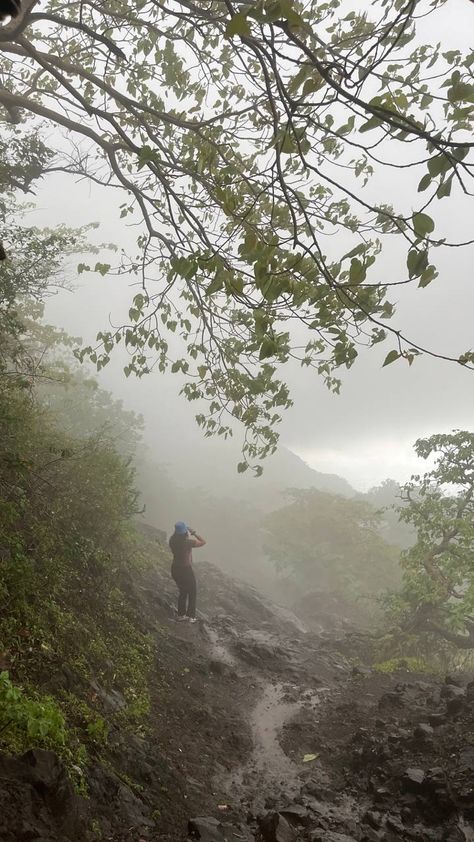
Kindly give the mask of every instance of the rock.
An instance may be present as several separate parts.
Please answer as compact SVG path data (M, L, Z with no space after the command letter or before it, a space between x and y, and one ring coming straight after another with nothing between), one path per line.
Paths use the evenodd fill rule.
M450 700L457 698L463 698L466 696L466 692L465 688L452 684L446 684L441 688L440 695L441 699Z
M414 733L415 738L423 741L429 739L433 736L434 732L433 728L430 724L422 723L415 728Z
M474 772L474 747L469 745L460 751L460 762L462 766Z
M318 816L327 816L328 812L328 805L319 800L313 797L305 799L305 802L307 807L310 811Z
M419 768L411 767L405 771L402 780L406 788L411 791L418 791L424 783L426 776L424 770Z
M40 749L33 749L18 757L10 757L0 754L0 839L16 841L42 838L68 840L84 839L86 832L86 804L74 791L63 764L53 752Z
M268 796L265 800L264 804L264 808L267 810L274 810L277 806L278 802L276 797L274 796Z
M321 830L319 829L310 835L311 842L356 842L355 838L346 834L328 830Z
M402 807L400 813L402 821L406 823L409 823L413 821L413 812L410 808L406 807Z
M294 804L280 810L280 815L287 819L290 824L294 825L305 825L309 824L309 817L307 808L298 804Z
M385 692L380 698L378 704L378 709L380 710L396 708L403 708L405 703L401 692L392 692Z
M446 685L462 687L463 685L462 679L458 676L451 674L447 674L445 677L445 683Z
M384 837L383 831L379 831L369 826L370 827L364 827L362 833L362 842L381 842Z
M466 693L469 698L473 698L474 696L474 680L472 680L467 684L466 689Z
M188 821L188 833L191 838L201 840L204 842L224 842L224 836L222 832L222 825L215 817L196 817Z
M105 707L111 711L119 711L124 709L127 705L126 699L120 692L113 689L107 691L93 679L90 684L90 686L93 691L101 700Z
M374 792L374 801L379 804L385 802L390 796L390 790L385 787L377 787Z
M367 824L371 826L371 827L375 829L379 829L382 825L382 821L381 814L375 811L367 811L363 817L362 822Z
M438 727L446 723L446 714L442 713L433 713L428 716L429 722L432 727Z
M398 817L390 815L386 819L386 826L391 830L402 835L405 829L402 821Z
M224 675L228 670L228 665L222 661L218 660L211 660L209 663L209 670L211 674L216 675Z
M416 688L426 694L430 692L432 690L432 686L426 682L421 681L417 681L415 684Z
M456 696L447 700L447 711L448 715L454 715L460 712L464 707L466 701L466 697L464 691L463 691L462 695Z
M372 671L370 668L358 665L355 665L352 670L352 677L357 678L367 678L372 675Z
M283 816L277 812L267 814L258 820L260 838L266 842L295 842L297 836L297 832Z

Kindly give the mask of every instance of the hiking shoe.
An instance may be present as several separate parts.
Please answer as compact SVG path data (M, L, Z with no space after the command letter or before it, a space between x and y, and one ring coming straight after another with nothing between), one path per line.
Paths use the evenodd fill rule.
M198 621L197 620L195 617L190 617L186 619L188 619L189 623L194 624Z

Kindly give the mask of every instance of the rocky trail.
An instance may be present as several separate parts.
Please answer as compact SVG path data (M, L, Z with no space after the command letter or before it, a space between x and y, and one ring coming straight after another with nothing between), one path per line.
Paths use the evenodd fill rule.
M357 660L357 635L334 624L330 631L308 631L290 611L271 604L253 589L232 580L205 563L198 567L201 615L196 626L174 623L174 588L164 571L152 571L129 583L130 597L140 605L144 626L157 642L149 726L144 733L113 733L109 736L115 771L98 759L90 768L88 800L75 794L55 756L42 750L14 759L0 758L0 840L50 842L109 840L113 842L175 842L189 838L206 842L298 842L389 842L403 840L460 842L474 839L474 683L466 676L437 677L406 672L382 674Z

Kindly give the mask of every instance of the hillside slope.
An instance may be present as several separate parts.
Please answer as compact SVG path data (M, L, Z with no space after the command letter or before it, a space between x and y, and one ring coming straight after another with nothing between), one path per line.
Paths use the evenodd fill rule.
M149 674L150 710L130 729L113 716L121 697L111 681L105 694L99 681L91 703L109 725L109 734L86 767L87 796L77 793L68 781L64 765L52 752L34 749L21 757L0 756L0 840L55 842L107 840L114 842L177 842L189 835L204 842L233 842L237 840L267 842L394 842L398 840L454 842L473 839L474 803L471 789L474 721L472 712L473 684L461 675L445 679L403 671L385 673L356 664L368 641L356 629L343 633L333 621L331 631L309 634L295 616L207 564L198 565L200 620L196 627L174 623L175 592L158 534L147 528L143 548L154 563L151 568L120 578L125 602L152 646L154 661ZM69 674L72 691L79 676Z

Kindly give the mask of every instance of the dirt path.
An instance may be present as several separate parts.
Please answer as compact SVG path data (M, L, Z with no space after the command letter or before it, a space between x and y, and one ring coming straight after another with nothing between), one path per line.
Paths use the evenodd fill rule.
M268 798L276 797L283 792L290 799L298 794L301 784L299 778L300 768L284 752L280 744L280 735L285 724L296 714L300 707L299 703L287 701L285 686L279 683L261 683L261 695L250 717L250 723L254 747L248 762L233 772L224 786L233 798L239 793L246 796L253 809L260 809Z
M289 803L298 795L309 767L303 761L303 757L293 760L282 748L281 739L285 725L292 721L302 710L315 710L322 702L326 688L316 690L308 689L302 680L301 684L273 678L269 679L256 668L250 668L236 656L215 627L207 626L206 631L213 659L236 670L240 677L252 680L257 688L257 701L247 713L247 720L250 725L253 747L250 757L242 764L235 767L228 776L215 781L215 786L234 807L244 804L253 813L259 812L270 802L283 799ZM261 643L265 636L260 632L255 632L254 640Z

